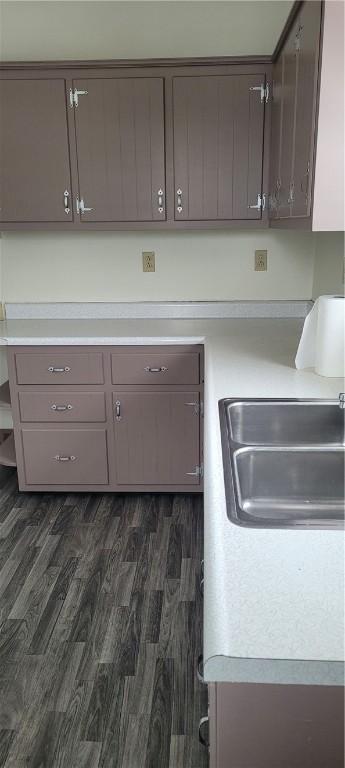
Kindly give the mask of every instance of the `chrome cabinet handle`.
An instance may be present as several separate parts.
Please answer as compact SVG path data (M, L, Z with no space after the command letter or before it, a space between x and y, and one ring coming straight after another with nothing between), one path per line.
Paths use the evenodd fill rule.
M76 203L77 213L81 215L85 213L93 211L94 209L93 207L89 207L85 206L85 203L83 198L80 199L80 201L78 197L76 199Z
M289 195L287 201L288 204L293 204L294 202L294 181L291 181L289 188Z
M158 211L159 213L163 213L164 211L164 193L162 188L160 188L157 193L158 199Z
M67 456L60 455L56 455L56 456L52 457L56 460L60 462L64 462L75 461L77 457L73 455Z
M70 213L69 201L69 197L70 195L67 189L64 192L64 210L67 215Z
M179 187L176 192L177 200L177 211L178 213L182 213L183 209L182 200L182 191Z
M208 725L209 720L208 716L207 716L200 718L198 731L199 741L204 747L209 748L209 740L203 736L202 731L205 725L209 726Z
M145 372L156 373L163 372L165 372L169 369L165 366L158 367L154 367L146 366L144 369Z
M119 421L122 419L121 412L121 402L117 400L115 403L115 412L116 420Z
M60 412L73 409L73 407L71 404L63 405L52 404L51 406L51 410Z
M71 368L68 366L63 367L59 367L49 366L48 369L49 372L55 373L59 373L70 372Z

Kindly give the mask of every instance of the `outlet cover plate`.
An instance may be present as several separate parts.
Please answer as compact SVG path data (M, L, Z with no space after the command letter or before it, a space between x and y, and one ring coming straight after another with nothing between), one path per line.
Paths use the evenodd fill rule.
M255 260L254 267L255 271L267 271L267 250L255 250Z
M143 272L155 272L155 252L153 251L143 251L142 254L143 268Z

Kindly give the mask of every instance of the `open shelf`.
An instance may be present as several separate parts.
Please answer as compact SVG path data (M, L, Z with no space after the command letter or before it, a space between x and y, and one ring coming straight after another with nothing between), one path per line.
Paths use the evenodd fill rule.
M14 439L14 435L13 430L4 440L0 445L0 465L12 467L16 467L16 459Z
M9 381L7 380L1 385L0 386L0 408L10 409L11 407L10 391L9 386Z

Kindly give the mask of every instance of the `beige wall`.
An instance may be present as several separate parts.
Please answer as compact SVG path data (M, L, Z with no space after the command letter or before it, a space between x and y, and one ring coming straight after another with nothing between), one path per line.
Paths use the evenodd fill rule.
M319 295L326 294L331 294L344 293L344 232L322 232L315 234L315 255L314 268L313 291L312 296L316 299Z
M255 0L224 2L127 2L76 2L66 2L2 2L2 57L6 60L129 58L180 57L223 55L270 54L273 50L292 4L291 0L275 2Z
M313 210L313 231L343 231L345 226L344 167L344 111L345 89L344 64L344 0L326 0L323 36L322 61L316 153L314 201Z
M26 233L4 233L2 238L3 262L3 290L5 301L107 301L176 300L266 299L304 299L312 296L314 240L312 233L281 232L191 233L65 233ZM254 252L256 248L268 250L268 273L254 273ZM156 250L156 273L144 273L142 271L141 250Z

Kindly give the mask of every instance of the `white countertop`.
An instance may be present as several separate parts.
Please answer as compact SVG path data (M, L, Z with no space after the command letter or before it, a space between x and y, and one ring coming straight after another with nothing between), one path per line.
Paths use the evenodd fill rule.
M325 379L309 371L297 371L294 367L294 358L303 321L294 319L254 319L196 320L138 319L134 320L12 320L0 323L0 335L3 344L27 345L82 344L180 344L205 343L205 556L204 675L206 680L256 682L340 684L343 678L342 663L344 652L344 532L340 530L262 530L240 527L231 523L227 518L218 409L218 400L227 397L309 397L332 398L345 389L342 379Z

